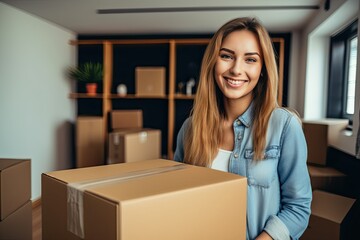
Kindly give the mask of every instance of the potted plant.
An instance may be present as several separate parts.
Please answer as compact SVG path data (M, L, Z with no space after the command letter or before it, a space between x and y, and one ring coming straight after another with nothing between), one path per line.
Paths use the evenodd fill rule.
M74 79L86 83L86 88L88 96L89 95L96 95L97 87L97 83L101 81L103 77L103 65L99 63L87 62L77 67L70 67L68 72L71 79Z

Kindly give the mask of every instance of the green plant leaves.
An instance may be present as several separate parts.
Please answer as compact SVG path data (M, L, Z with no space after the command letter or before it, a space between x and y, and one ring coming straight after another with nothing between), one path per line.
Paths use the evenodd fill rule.
M75 79L76 80L85 82L90 83L98 82L102 80L103 76L103 68L102 64L98 63L87 62L77 67L71 67L68 72L71 79Z

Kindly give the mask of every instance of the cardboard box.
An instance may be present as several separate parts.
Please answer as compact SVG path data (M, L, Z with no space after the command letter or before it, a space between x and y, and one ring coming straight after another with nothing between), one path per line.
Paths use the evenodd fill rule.
M355 239L358 233L354 234L356 229L357 231L359 226L355 227L354 222L358 214L352 214L357 210L353 207L356 200L338 195L317 190L313 191L313 197L311 209L312 211L308 227L301 238L301 240L315 240L324 239L328 240L351 239Z
M116 164L46 173L42 175L42 235L44 240L69 239L80 239L80 237L69 231L67 218L73 214L71 204L69 208L67 202L68 189L72 186L82 187L80 198L83 202L82 207L78 209L82 212L84 239L151 240L169 239L173 240L196 239L216 240L223 239L246 240L246 201L247 183L246 178L233 174L214 170L207 168L188 165L166 160L149 160L134 163ZM69 221L69 230L78 224L82 221L70 222ZM81 183L88 183L87 187ZM76 218L70 217L70 221Z
M161 131L156 129L135 129L131 130L125 130L121 131L113 132L109 134L109 145L108 164L119 163L133 162L152 159L156 159L161 158Z
M322 120L305 121L304 119L303 124L304 133L307 143L308 153L308 157L307 162L309 163L326 166L327 150L330 141L338 136L341 131L345 129L348 124L348 120L338 119L320 119Z
M137 110L133 109L135 110L115 110L111 111L111 127L113 130L120 129L139 128L143 128L143 114L142 110Z
M135 69L136 87L136 95L139 96L165 96L165 86L166 72L165 67L136 67Z
M5 240L27 240L32 239L32 203L29 199L25 204L12 213L0 222L0 239Z
M333 168L327 167L318 166L314 166L308 165L309 174L311 180L312 190L321 190L333 193L337 193L337 194L346 192L347 185L347 176L341 172Z
M29 159L22 160L18 159L0 159L0 222L6 218L15 211L26 203L31 197L31 163Z
M76 124L76 166L77 168L93 166L101 165L105 163L104 158L104 136L104 122L103 118L99 117L78 117Z

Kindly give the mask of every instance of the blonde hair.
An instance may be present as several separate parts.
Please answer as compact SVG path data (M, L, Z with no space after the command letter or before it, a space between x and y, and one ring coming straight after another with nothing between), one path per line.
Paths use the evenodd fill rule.
M259 117L254 117L253 122L253 135L254 159L263 159L263 155L266 141L266 132L269 119L272 112L277 106L277 93L278 73L272 43L267 31L255 18L249 18L245 17L232 20L223 25L214 35L208 45L202 61L199 84L195 98L188 129L185 135L184 148L184 162L191 164L202 166L209 166L216 155L221 142L222 137L221 124L225 117L225 112L223 104L223 95L216 83L214 75L214 69L223 40L232 32L242 30L247 30L253 32L258 38L263 55L263 63L262 76L253 91L254 115Z

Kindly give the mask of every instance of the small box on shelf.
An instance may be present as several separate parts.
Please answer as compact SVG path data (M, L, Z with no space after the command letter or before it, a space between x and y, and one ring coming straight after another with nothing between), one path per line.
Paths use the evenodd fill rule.
M135 71L136 87L136 95L139 96L165 96L165 85L166 71L165 67L136 67Z

